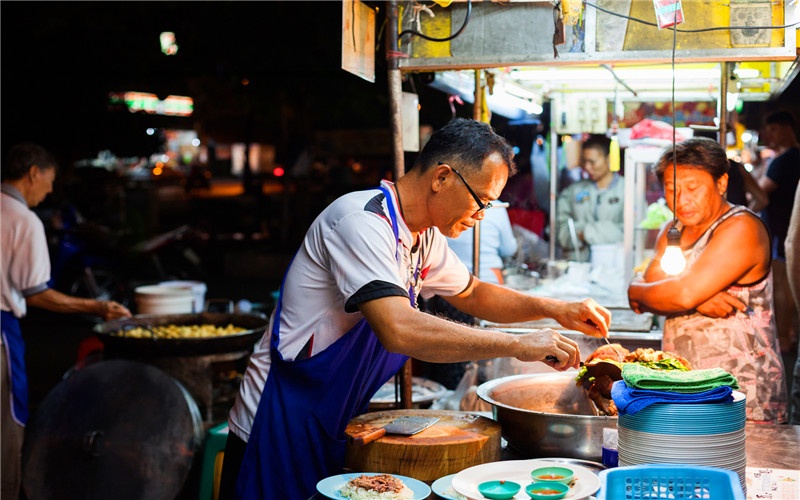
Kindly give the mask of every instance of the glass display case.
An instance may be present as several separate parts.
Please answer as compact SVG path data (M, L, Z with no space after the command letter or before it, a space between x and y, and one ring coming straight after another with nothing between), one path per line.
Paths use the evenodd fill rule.
M642 222L647 216L648 207L663 197L663 187L657 178L651 167L656 163L663 149L661 146L637 145L626 148L624 158L625 201L623 243L625 254L625 281L629 283L634 274L634 269L653 255L654 247L658 229L650 229L642 228Z

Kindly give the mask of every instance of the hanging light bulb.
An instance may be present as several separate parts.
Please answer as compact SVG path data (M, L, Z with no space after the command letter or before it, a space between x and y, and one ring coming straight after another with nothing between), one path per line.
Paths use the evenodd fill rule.
M676 275L680 273L685 269L686 261L680 246L681 233L674 225L668 230L667 237L667 246L661 260L661 266L663 271L669 275Z

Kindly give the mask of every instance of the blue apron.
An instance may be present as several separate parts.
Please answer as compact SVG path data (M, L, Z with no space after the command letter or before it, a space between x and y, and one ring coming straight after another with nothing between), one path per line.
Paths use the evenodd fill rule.
M3 345L6 352L9 374L9 380L11 387L11 414L15 421L24 426L27 422L29 417L28 398L28 383L25 362L25 344L21 332L19 321L10 311L0 311L0 325L2 329ZM1 404L8 404L4 400Z
M317 482L326 477L341 473L345 461L346 441L344 430L352 418L367 411L370 400L374 393L401 368L408 358L404 355L391 353L384 348L365 319L360 320L352 329L323 351L308 358L292 362L284 360L279 350L279 329L283 287L282 283L271 332L271 367L261 397L237 481L237 498L251 500L306 500L315 493ZM391 197L385 188L380 187L386 197L399 256L399 241L396 217Z

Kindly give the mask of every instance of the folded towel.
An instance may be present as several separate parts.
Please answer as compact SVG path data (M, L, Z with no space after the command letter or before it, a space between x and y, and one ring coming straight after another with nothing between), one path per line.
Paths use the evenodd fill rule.
M632 415L649 406L656 403L676 403L680 404L703 403L714 403L733 402L732 394L733 390L730 386L720 386L706 391L695 393L680 393L657 390L638 389L627 386L624 380L620 380L613 383L611 391L611 395L620 415Z
M722 386L729 386L735 389L739 388L738 382L733 375L721 368L713 368L687 371L671 370L656 370L634 363L625 363L622 370L622 377L628 386L639 389L662 390L685 393L696 393Z

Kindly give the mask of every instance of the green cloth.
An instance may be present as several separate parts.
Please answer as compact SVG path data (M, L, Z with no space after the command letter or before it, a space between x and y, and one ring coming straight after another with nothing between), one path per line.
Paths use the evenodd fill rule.
M671 370L666 371L653 369L634 363L625 363L622 370L622 378L629 387L640 389L669 391L683 393L695 393L710 390L722 386L729 386L735 389L739 388L738 382L733 375L721 368L713 368L687 371Z

